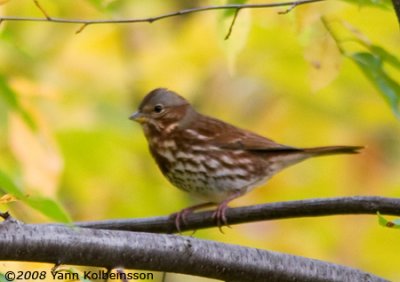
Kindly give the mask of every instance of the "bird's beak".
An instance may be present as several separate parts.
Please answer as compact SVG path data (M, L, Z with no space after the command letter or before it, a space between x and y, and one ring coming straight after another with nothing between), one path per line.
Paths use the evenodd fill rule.
M147 121L147 119L141 112L137 111L138 112L134 112L129 118L131 120L141 123L143 123Z

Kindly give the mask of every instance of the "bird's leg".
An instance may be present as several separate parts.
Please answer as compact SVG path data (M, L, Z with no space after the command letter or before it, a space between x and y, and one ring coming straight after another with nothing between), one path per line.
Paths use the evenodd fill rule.
M196 210L201 209L215 205L216 204L211 202L207 202L205 203L204 203L185 208L180 211L176 213L171 214L171 218L174 218L176 228L179 233L181 233L181 228L180 230L181 223L187 225L186 218L187 215L195 211Z
M226 226L230 227L227 221L227 219L225 213L228 208L228 203L237 198L243 195L244 194L240 191L238 191L230 196L218 205L212 216L216 221L218 227L221 233L224 233L222 229L223 226Z

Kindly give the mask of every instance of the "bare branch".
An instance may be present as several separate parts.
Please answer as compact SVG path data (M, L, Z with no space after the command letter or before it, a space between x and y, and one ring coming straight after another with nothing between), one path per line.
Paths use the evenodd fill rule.
M109 230L97 230L85 228L72 228L68 226L54 225L32 225L7 220L0 223L0 260L13 261L31 261L61 264L103 267L107 269L120 268L172 272L208 277L228 281L341 281L366 281L375 282L387 280L352 268L301 257L258 249L197 239L185 236Z
M214 10L224 10L233 9L237 10L244 9L272 8L275 7L296 6L324 1L326 0L304 0L288 2L276 3L254 4L235 4L221 5L209 6L186 9L160 15L159 16L143 18L121 19L99 19L101 20L70 19L50 17L44 9L40 5L38 1L34 0L35 5L41 10L45 17L46 18L9 16L0 16L0 21L14 21L37 22L50 22L54 23L77 24L82 24L83 26L78 31L78 33L84 29L88 24L119 24L138 23L143 22L152 23L156 21L168 18L185 15Z
M227 220L230 225L259 221L291 218L308 217L326 216L350 214L371 214L375 215L378 211L382 214L400 216L400 199L368 196L356 196L352 197L343 197L323 199L313 199L272 203L236 208L231 208L226 211ZM161 233L173 233L177 232L174 220L168 216L158 217L114 220L91 222L84 222L76 223L77 226L81 227L101 229L135 231ZM181 231L194 230L217 226L212 217L212 211L206 211L187 215L185 224L180 227Z

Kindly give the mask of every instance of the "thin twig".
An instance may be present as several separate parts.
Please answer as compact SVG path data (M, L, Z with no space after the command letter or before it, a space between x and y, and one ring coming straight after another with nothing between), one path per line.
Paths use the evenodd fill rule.
M74 33L78 34L81 33L89 24L90 23L84 23L86 24L82 24L80 28Z
M332 38L335 42L338 49L341 54L345 56L346 55L346 51L344 49L341 44L341 40L339 40L339 39L333 30L330 23L326 19L325 17L321 17L321 20L324 26Z
M237 18L240 11L240 9L236 9L234 15L230 26L228 32L225 37L224 40L228 40L233 30L233 27L235 23Z
M292 4L289 8L285 9L287 10L279 11L278 14L287 14L293 10L294 8L298 6L298 3L296 2L294 2L293 5Z
M51 21L52 19L47 13L37 0L33 0L38 9L39 9L46 18L47 20Z
M45 17L46 18L10 16L0 16L0 21L14 21L37 22L50 22L54 23L77 24L89 25L92 24L119 24L138 23L143 22L152 23L156 21L168 18L213 10L226 10L233 9L237 10L244 9L270 8L277 7L291 6L296 5L296 6L324 1L326 0L306 0L276 3L254 4L234 4L222 5L208 6L185 9L160 15L159 16L143 18L119 19L101 19L95 20L87 19L71 19L50 17L40 4L35 0L34 1L37 7L41 10Z

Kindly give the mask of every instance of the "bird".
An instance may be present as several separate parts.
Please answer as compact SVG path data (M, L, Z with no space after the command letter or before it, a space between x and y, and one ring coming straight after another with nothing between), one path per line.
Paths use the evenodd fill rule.
M320 156L339 154L354 154L359 153L363 146L329 146L306 148L300 148L284 145L245 129L240 128L218 119L200 113L184 98L175 92L165 88L156 88L147 94L140 103L137 111L130 115L129 119L138 122L142 128L149 147L150 152L162 173L173 185L195 197L202 199L204 203L185 208L173 215L176 227L179 232L181 224L186 222L185 217L196 210L212 206L216 206L213 216L219 228L228 224L225 213L231 201L246 194L265 183L274 175L283 169L307 159Z

